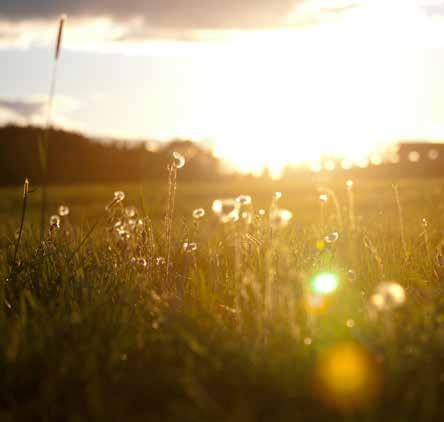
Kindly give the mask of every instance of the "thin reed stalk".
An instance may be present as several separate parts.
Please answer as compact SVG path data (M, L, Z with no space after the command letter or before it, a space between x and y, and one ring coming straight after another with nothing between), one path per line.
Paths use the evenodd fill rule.
M355 203L354 190L353 183L349 181L347 184L348 207L349 216L350 228L351 231L355 231L356 227L355 210Z
M169 175L168 190L168 197L167 210L165 218L166 244L166 268L165 281L167 288L169 284L171 257L172 233L173 219L174 215L175 199L177 183L177 168L174 163L171 163L168 168Z
M48 167L49 169L49 156L48 152L49 146L49 133L51 126L52 114L56 85L58 64L61 50L64 24L66 19L66 15L62 15L59 20L58 32L56 42L53 68L47 107L47 111L46 122L42 138L39 141L39 148L40 164L42 172L42 189L41 202L40 225L40 240L43 241L45 228L47 203Z
M405 235L405 230L403 212L402 206L399 193L399 189L398 185L393 185L394 194L398 212L399 223L400 229L401 242L404 254L406 261L408 258L408 252L406 240Z
M17 263L17 257L20 244L22 236L25 217L27 205L27 201L29 192L29 183L28 179L25 179L23 190L23 198L22 209L20 226L14 252L13 264L13 268L15 268Z

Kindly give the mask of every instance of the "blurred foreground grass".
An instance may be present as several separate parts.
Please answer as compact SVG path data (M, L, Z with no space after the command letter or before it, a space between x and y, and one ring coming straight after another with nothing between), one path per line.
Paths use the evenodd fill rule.
M22 241L15 266L12 259L22 204L21 188L2 189L0 207L1 285L0 296L0 420L179 420L184 421L347 420L441 420L444 416L444 264L441 248L444 237L444 180L398 182L402 221L391 182L354 181L355 228L351 227L349 201L345 181L324 185L335 192L339 209L330 193L321 218L318 185L305 183L286 184L263 182L219 184L181 184L179 170L169 275L167 279L165 259L167 254L164 217L168 199L167 184L150 184L126 186L66 186L49 189L49 211L56 215L59 204L69 205L70 215L61 219L61 229L50 232L42 245L38 240L39 191L30 193ZM211 210L213 199L249 195L253 198L252 222L220 224ZM406 303L381 311L370 300L379 283L393 279L404 288ZM271 227L267 216L274 191L284 193L278 205L294 213L287 227ZM313 290L313 278L322 273L335 277L339 282L337 290L325 295ZM116 227L128 220L124 206L135 205L139 222L125 238L116 235ZM126 192L126 199L108 214L104 208L117 189ZM207 215L199 221L192 219L192 210L203 207ZM328 245L323 238L336 231L340 239ZM79 244L96 221L97 227L79 250ZM196 243L196 251L184 251L184 243ZM257 214L261 207L267 211L265 217ZM400 229L404 228L405 248Z

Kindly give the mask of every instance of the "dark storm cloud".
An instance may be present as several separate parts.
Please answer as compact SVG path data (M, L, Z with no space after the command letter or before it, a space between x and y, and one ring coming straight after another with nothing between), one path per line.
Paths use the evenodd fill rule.
M44 101L28 100L10 100L0 99L0 109L6 110L24 118L28 118L42 113L44 109L45 105Z
M302 3L305 0L159 0L0 0L0 18L11 20L22 20L54 18L64 12L72 17L82 17L109 16L116 20L121 21L136 17L143 18L147 26L157 29L161 28L182 29L230 29L276 27L286 23L286 17L298 3Z

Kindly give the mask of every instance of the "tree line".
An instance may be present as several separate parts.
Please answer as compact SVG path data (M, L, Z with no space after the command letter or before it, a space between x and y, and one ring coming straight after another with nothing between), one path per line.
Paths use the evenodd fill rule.
M167 166L171 160L173 150L181 153L186 159L186 165L181 171L181 180L209 180L221 178L220 163L209 151L190 141L176 140L163 144L153 150L146 147L146 142L102 142L87 137L81 134L62 130L50 129L46 134L43 128L30 126L24 127L9 125L0 128L0 185L10 185L21 184L26 177L38 185L42 180L42 173L39 143L47 135L47 146L48 180L49 184L84 183L110 183L137 182L153 179L165 179Z

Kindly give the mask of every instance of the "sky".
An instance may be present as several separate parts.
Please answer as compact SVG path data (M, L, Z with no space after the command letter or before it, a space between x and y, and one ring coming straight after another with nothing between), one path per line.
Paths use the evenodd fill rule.
M53 125L101 137L167 140L178 137L204 142L240 170L260 172L265 165L278 173L287 163L316 162L322 154L341 155L357 163L395 142L405 139L444 140L444 0L180 0L0 0L0 123L44 124L50 83L54 64L54 46L60 14L67 14L62 51L58 64L56 92L52 117Z

